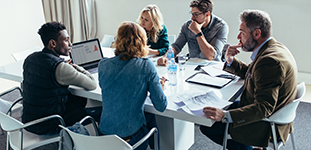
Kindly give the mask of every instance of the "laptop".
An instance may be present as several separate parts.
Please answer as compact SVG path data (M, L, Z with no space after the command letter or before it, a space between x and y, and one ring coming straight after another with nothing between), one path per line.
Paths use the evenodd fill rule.
M72 62L82 67L91 73L97 73L98 71L98 65L99 61L103 58L103 54L102 51L98 38L94 39L93 39L85 41L74 43L73 44L70 55L70 57L72 60Z

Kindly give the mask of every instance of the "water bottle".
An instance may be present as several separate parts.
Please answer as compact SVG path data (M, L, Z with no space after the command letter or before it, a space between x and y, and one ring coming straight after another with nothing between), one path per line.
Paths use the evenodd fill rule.
M170 46L168 51L167 52L167 57L168 63L167 65L169 77L169 85L174 86L178 85L177 84L177 64L175 63L174 52L172 49L172 47Z

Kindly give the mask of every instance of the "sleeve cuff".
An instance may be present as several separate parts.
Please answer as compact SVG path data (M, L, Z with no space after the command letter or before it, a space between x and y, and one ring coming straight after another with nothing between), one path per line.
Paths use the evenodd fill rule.
M225 113L227 113L228 118L228 122L231 123L233 122L229 111L225 111Z

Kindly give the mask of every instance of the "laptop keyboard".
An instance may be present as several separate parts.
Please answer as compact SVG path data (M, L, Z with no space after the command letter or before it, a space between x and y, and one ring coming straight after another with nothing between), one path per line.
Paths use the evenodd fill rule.
M97 64L92 64L94 65L84 66L84 69L88 70L94 68L95 68L99 65Z
M95 73L98 72L98 63L95 64L84 66L84 69L91 73Z
M97 67L90 69L85 69L92 74L93 73L97 73L98 71L98 67Z

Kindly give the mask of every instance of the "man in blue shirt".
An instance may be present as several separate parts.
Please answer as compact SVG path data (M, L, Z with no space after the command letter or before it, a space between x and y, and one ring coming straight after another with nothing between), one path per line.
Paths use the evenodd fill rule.
M212 13L213 8L213 4L212 0L193 0L190 4L191 10L190 14L192 16L190 20L183 24L180 32L178 37L174 43L172 44L172 48L174 51L175 56L180 52L186 43L188 44L189 54L190 58L200 58L204 59L220 61L222 55L221 51L223 47L226 42L229 29L226 22ZM167 65L166 55L163 57L158 59L158 65Z

